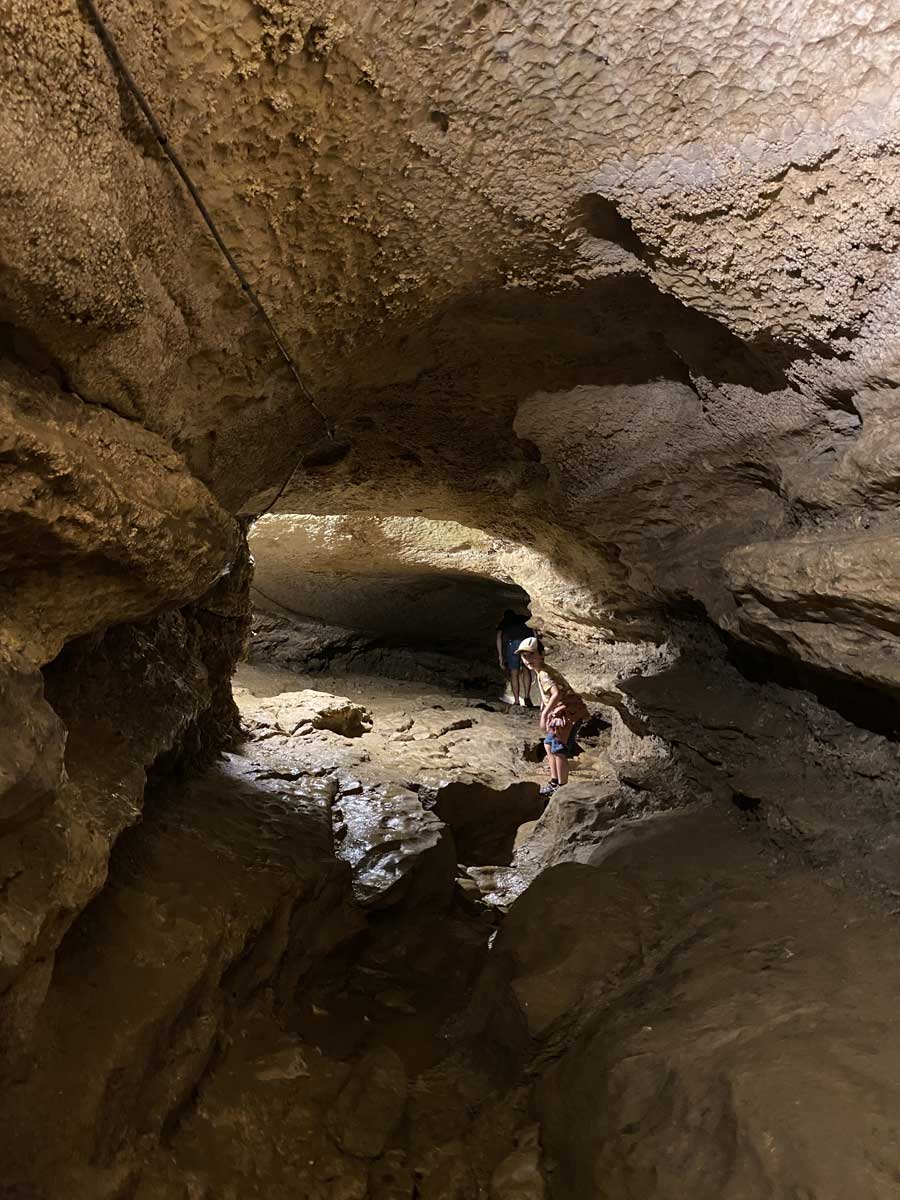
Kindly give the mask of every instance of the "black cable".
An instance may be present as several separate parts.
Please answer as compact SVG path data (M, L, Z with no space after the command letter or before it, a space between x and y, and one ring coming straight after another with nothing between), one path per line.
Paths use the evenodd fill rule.
M267 327L282 357L289 368L305 400L320 418L328 438L334 442L334 433L328 420L305 383L294 360L254 289L223 239L188 172L170 142L147 100L121 56L116 43L93 0L81 0L114 68L118 72L147 121L157 141L182 180L223 256L238 279L242 290L248 297ZM264 512L268 511L283 494L297 469L295 464L285 482Z

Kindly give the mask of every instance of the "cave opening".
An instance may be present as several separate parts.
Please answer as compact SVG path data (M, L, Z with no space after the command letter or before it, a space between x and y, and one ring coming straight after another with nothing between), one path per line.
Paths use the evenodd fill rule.
M310 674L377 676L463 689L489 701L503 699L505 675L499 668L496 641L498 623L509 609L529 620L531 600L524 587L509 577L491 577L486 555L475 553L461 528L450 523L418 519L277 514L263 519L250 532L249 544L254 561L252 591L255 613L247 660L252 667L267 664Z

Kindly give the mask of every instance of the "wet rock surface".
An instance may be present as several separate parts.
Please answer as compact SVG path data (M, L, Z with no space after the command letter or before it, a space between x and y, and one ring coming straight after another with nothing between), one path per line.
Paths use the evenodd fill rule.
M505 930L524 966L513 989L529 1022L584 1022L576 1038L538 1086L536 1097L553 1196L593 1197L600 1179L611 1195L730 1197L803 1192L822 1197L862 1194L889 1197L896 1188L893 1152L883 1137L883 1115L897 1104L894 1064L899 1048L884 1022L884 1002L898 967L894 924L858 908L806 872L768 855L756 840L736 838L708 814L670 819L666 830L603 858L603 872L564 865L550 872L523 898ZM550 915L542 917L548 941L533 951L533 934L514 936L530 905L543 899L542 914L558 912L545 887L573 899L584 887L580 909L606 925L604 958L595 974L588 964L597 942L586 934L580 953ZM885 988L860 984L861 957L871 964L880 959ZM581 995L564 1013L555 982ZM568 953L551 948L552 934Z
M240 748L192 779L155 775L140 824L118 837L107 883L66 936L46 991L26 1070L2 1104L7 1180L27 1194L113 1200L126 1186L141 1200L247 1195L452 1200L568 1200L595 1196L599 1179L611 1197L681 1195L685 1177L698 1196L759 1196L812 1183L814 1195L837 1200L874 1178L875 1195L889 1196L893 1171L881 1141L893 1104L893 972L900 969L891 919L867 908L811 867L801 838L727 801L667 812L616 773L614 761L647 779L664 759L600 728L573 764L573 778L534 820L533 794L544 767L521 754L534 717L449 692L430 696L417 738L397 741L406 684L345 678L345 695L316 694L318 711L367 711L372 726L358 737L282 717L312 704L300 678L251 668L238 692L245 729ZM473 780L488 764L469 761L470 739L482 720L498 768L515 761L520 778L503 789ZM448 741L440 778L415 790L397 780L431 768L431 745ZM510 827L518 818L510 862L460 867L473 848L510 848ZM85 659L82 700L104 672ZM845 1140L845 1095L853 1097L852 1141ZM819 1129L830 1129L831 1158L820 1155ZM62 707L62 680L51 685Z
M368 786L353 781L339 788L332 811L335 827L336 854L353 868L354 893L362 905L381 905L395 903L402 898L420 902L448 900L455 876L457 856L453 839L447 827L436 815L424 810L418 796L413 792L387 784Z
M323 956L360 928L350 903L348 870L333 859L327 806L314 788L287 790L256 782L243 760L237 758L190 783L165 786L148 798L144 821L116 845L107 886L69 934L45 1001L28 1079L5 1095L7 1181L43 1194L36 1163L54 1188L72 1196L113 1196L134 1174L140 1149L173 1131L193 1106L192 1097L227 1045L238 1012L263 990L287 1004L301 981ZM38 1148L53 1127L53 1150L43 1154Z

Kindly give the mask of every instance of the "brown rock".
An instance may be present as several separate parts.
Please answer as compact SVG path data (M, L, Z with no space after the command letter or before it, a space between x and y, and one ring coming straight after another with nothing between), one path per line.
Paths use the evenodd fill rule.
M354 892L359 902L368 907L382 907L402 900L441 905L449 902L456 871L456 851L450 831L433 813L424 810L417 794L393 785L383 784L358 789L354 784L350 793L338 792L333 811L336 828L336 854L353 868Z
M327 1115L327 1126L340 1149L359 1157L377 1158L382 1154L389 1140L403 1118L407 1095L407 1079L403 1065L396 1053L384 1046L367 1054L358 1064Z
M247 707L251 714L247 720L251 728L263 737L273 733L286 737L301 736L313 729L326 729L345 737L360 737L371 728L372 717L363 706L351 702L348 698L307 689L302 691L282 693L270 698L255 701Z
M19 656L13 654L0 661L0 702L4 734L0 748L0 829L5 830L32 817L49 802L63 779L64 727L43 698L43 682L38 672Z
M774 543L765 541L733 552L726 561L730 584L739 606L730 623L745 637L779 653L787 652L811 664L894 690L900 686L900 555L894 533L855 533L851 535L824 534Z
M0 433L6 445L8 486L0 493L0 516L5 548L0 554L0 606L3 612L2 641L40 665L55 656L67 639L121 622L149 616L164 607L183 604L206 591L229 566L238 550L239 529L161 437L100 407L90 407L59 391L45 378L7 367L0 379Z
M545 1182L540 1167L540 1155L539 1126L520 1131L516 1138L516 1149L498 1165L491 1176L490 1187L491 1200L544 1200L547 1194Z
M388 1151L379 1161L372 1164L369 1174L369 1192L372 1200L413 1200L416 1187L415 1177L407 1162L407 1156L403 1150Z

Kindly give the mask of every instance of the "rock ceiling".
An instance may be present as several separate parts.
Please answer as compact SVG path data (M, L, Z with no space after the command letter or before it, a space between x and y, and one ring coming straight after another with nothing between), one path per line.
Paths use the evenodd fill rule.
M315 457L324 433L229 274L75 4L12 0L1 17L11 65L0 80L5 216L0 236L7 406L33 391L16 367L73 404L105 408L122 441L134 421L175 448L227 508L259 510L305 455L278 507L281 511L415 515L454 519L562 559L620 617L661 602L699 602L727 629L807 656L804 637L783 630L785 604L803 620L802 544L874 522L890 538L896 470L889 429L894 408L898 214L897 97L889 82L899 43L887 4L858 13L839 3L646 5L431 3L408 6L343 3L114 3L104 9L131 66L338 431L342 460ZM861 583L863 609L900 576L892 565ZM777 599L764 580L778 570Z

